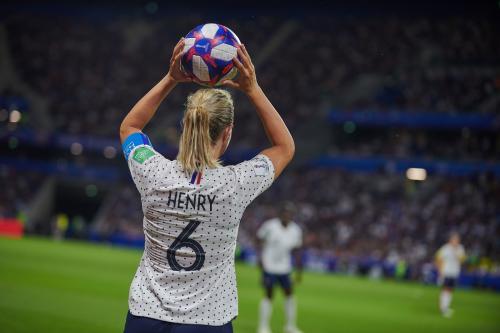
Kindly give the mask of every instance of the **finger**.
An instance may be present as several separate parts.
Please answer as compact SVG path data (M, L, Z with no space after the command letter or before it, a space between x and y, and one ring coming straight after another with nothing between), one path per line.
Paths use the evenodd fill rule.
M181 56L182 58L182 53L179 53L175 55L173 59L174 64L175 63L179 63L180 65Z
M173 53L173 55L175 55L179 53L184 47L184 38L181 38L178 42L174 48Z
M253 64L250 56L244 44L242 44L242 47L243 51L247 58L250 64L253 66Z
M175 60L175 57L182 52L181 52L184 46L184 43L183 38L181 38L174 48L172 52L171 60L170 60L172 64Z
M174 54L182 54L182 52L184 48L185 44L183 39L176 47L174 50Z
M186 72L183 67L179 64L179 71L182 76L185 80L190 81L190 82L195 80L195 78L189 74L187 73Z
M245 54L240 47L239 49L238 47L237 51L238 55L241 59L241 61L244 66L244 67L249 69L251 68L251 64L249 60Z
M179 46L180 42L181 44L184 39L184 37L183 37L179 38L179 39L176 44L175 43L174 49Z
M239 57L235 57L234 59L233 57L233 62L236 68L241 72L243 72L245 69L243 65L238 58Z
M181 63L179 61L178 66L179 70L184 76L189 77L191 76L185 71L185 70Z
M248 70L241 62L236 56L233 60L234 65L235 65L239 72L243 77L249 77L249 72Z
M183 73L181 73L180 76L181 77L177 80L180 82L192 82L195 80L190 76L189 76Z
M232 80L226 80L221 83L221 84L225 86L238 89L241 86L238 83Z
M241 52L243 55L241 56L243 60L244 58L245 63L244 63L249 69L253 69L253 64L249 55L244 45L242 43Z
M205 85L205 83L201 81L197 78L195 77L191 77L191 81L201 85Z
M184 42L184 37L181 37L174 48L178 47L180 44Z

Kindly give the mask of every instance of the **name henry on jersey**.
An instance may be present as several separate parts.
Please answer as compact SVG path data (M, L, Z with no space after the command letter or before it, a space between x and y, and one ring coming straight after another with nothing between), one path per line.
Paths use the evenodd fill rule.
M168 194L167 205L172 208L186 209L190 209L207 211L212 211L214 203L217 195L213 195L193 194L191 195L185 192L169 191Z

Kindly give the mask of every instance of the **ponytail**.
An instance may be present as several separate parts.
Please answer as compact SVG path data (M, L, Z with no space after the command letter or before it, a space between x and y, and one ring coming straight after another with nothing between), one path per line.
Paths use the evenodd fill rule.
M201 89L188 97L186 105L186 109L183 120L183 131L180 139L179 152L177 158L185 172L189 174L195 171L201 172L206 168L215 168L220 166L220 162L212 155L212 147L219 137L225 128L233 123L234 115L234 111L233 102L229 93L220 89Z

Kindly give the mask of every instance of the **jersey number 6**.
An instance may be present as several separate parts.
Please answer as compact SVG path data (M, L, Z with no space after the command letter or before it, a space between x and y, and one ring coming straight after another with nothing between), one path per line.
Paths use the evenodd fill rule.
M204 264L205 258L205 252L202 247L200 243L192 239L189 239L189 237L199 225L201 223L198 221L191 221L183 230L179 236L178 236L167 250L167 259L170 266L172 270L177 271L185 270L186 271L193 271L200 270ZM194 263L187 267L184 267L179 264L176 258L176 253L178 249L185 247L192 249L196 255Z

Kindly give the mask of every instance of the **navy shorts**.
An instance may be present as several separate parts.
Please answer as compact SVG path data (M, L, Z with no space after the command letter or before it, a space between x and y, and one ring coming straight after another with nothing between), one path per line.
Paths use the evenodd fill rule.
M456 285L457 281L457 278L445 277L443 281L442 286L443 287L451 289L454 289Z
M264 272L263 273L263 283L265 288L269 289L273 288L275 284L279 284L283 289L291 289L292 285L290 277L290 274L275 274Z
M195 325L196 324L181 324L168 322L150 318L132 315L129 310L127 316L124 333L233 333L232 322L226 324L221 326Z

